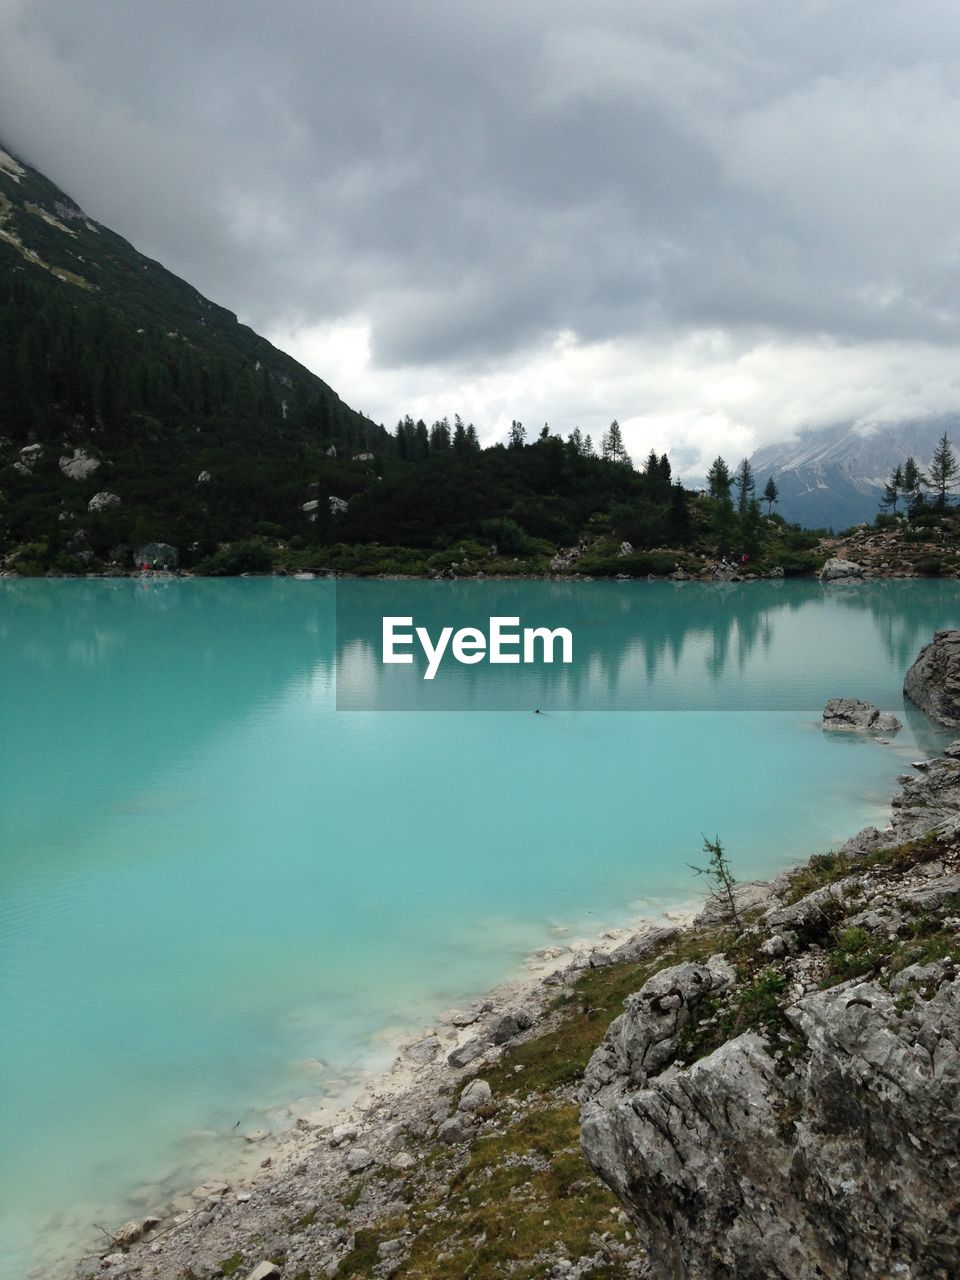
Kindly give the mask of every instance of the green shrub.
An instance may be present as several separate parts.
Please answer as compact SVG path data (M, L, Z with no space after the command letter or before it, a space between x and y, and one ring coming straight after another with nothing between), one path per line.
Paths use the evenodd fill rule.
M623 556L611 551L588 551L574 564L573 571L579 574L600 577L609 577L623 574L631 577L666 576L672 573L678 566L678 558L674 553L656 552L646 552L634 553Z
M235 576L245 573L263 574L272 572L273 559L269 548L262 542L255 540L246 540L227 544L212 555L201 561L196 568L196 573L203 576Z
M778 556L778 562L784 571L784 575L788 577L804 575L817 572L822 566L823 556L819 552L807 551L785 550Z
M942 558L935 556L929 556L921 559L917 562L917 569L922 575L936 577L942 575L945 567Z
M481 535L495 544L500 555L520 555L527 554L530 548L531 539L522 527L514 520L508 517L483 521L480 526Z

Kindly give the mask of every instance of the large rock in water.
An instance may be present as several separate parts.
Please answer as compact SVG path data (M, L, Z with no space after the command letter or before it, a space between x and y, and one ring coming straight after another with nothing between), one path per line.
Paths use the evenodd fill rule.
M828 701L823 712L823 729L833 731L867 733L896 733L903 725L892 713L882 711L876 706L860 699L850 698L835 698Z
M863 576L863 569L858 563L838 558L830 558L825 563L820 572L820 580L828 582L861 580Z
M960 630L943 630L935 633L933 640L923 648L905 676L903 691L921 710L942 724L953 727L960 726Z
M588 1162L619 1197L638 1228L656 1280L820 1280L824 1277L953 1277L959 1249L956 1178L960 1157L960 980L949 961L904 970L887 991L879 982L854 980L786 1002L785 1016L792 1035L789 1061L756 1031L746 1031L690 1065L698 1022L731 979L712 962L707 966L684 964L660 972L629 1000L588 1066L583 1093L582 1144ZM920 984L923 998L909 994Z

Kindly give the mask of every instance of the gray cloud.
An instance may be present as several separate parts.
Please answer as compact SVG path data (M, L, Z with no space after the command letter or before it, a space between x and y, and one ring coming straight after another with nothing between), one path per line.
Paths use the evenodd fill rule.
M784 7L761 0L644 0L456 3L420 0L389 6L369 0L211 0L143 6L120 0L0 0L0 136L71 192L91 212L260 328L277 331L365 316L374 367L487 369L507 355L538 351L561 331L586 344L721 330L753 341L953 344L960 336L960 58L960 10L939 0L802 0Z

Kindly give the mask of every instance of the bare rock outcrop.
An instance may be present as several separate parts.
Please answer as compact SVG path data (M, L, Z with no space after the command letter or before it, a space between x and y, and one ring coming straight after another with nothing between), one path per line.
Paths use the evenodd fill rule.
M589 1063L582 1092L581 1139L587 1161L621 1200L646 1250L650 1280L855 1280L894 1275L911 1280L950 1280L960 1253L957 1176L960 1171L960 761L952 755L918 763L894 799L887 829L868 828L827 859L814 859L805 879L778 878L769 907L726 945L729 954L664 967L631 996ZM687 954L695 954L695 933L687 936Z
M78 448L74 448L72 455L64 455L59 458L59 468L63 475L73 480L83 480L94 474L99 468L101 464L99 459Z
M960 726L960 630L943 630L935 633L933 640L921 650L916 660L906 673L903 690L904 694L930 717L945 725L955 727Z
M810 994L785 1007L790 1065L764 1034L748 1030L685 1069L671 1062L651 1078L645 1046L655 1039L661 1057L677 1054L676 1034L658 1040L664 1013L636 996L613 1026L587 1072L581 1139L587 1159L623 1202L648 1248L653 1276L661 1280L806 1280L826 1276L863 1277L892 1274L947 1278L960 1249L955 1179L960 1159L960 981L952 963L943 961L930 972L898 974L902 993L919 983L923 998L887 990L877 981L857 981ZM682 990L684 965L657 975ZM696 1003L679 1006L678 1021L695 1017Z

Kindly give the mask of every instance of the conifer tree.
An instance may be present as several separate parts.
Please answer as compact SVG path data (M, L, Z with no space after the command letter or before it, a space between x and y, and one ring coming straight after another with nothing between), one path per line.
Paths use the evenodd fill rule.
M884 495L881 501L881 507L896 514L897 507L904 490L904 472L902 464L898 464L891 476L890 480L885 484Z
M633 465L625 448L619 423L615 418L601 440L601 455L604 460L628 466Z
M755 489L755 483L751 467L748 459L744 458L738 468L733 482L738 491L737 504L738 513L742 519L746 514L748 506Z
M707 476L708 485L710 496L718 501L729 497L732 483L732 478L725 460L719 455L710 467Z
M763 498L768 504L768 516L772 514L772 508L779 502L779 490L773 477L774 476L770 476L763 491Z
M946 432L944 432L934 453L930 468L929 486L936 495L935 505L942 510L946 508L948 492L956 487L959 467L955 455Z
M903 492L908 504L908 510L911 514L923 507L924 503L923 489L928 485L926 479L914 458L910 455L904 464L903 471Z

